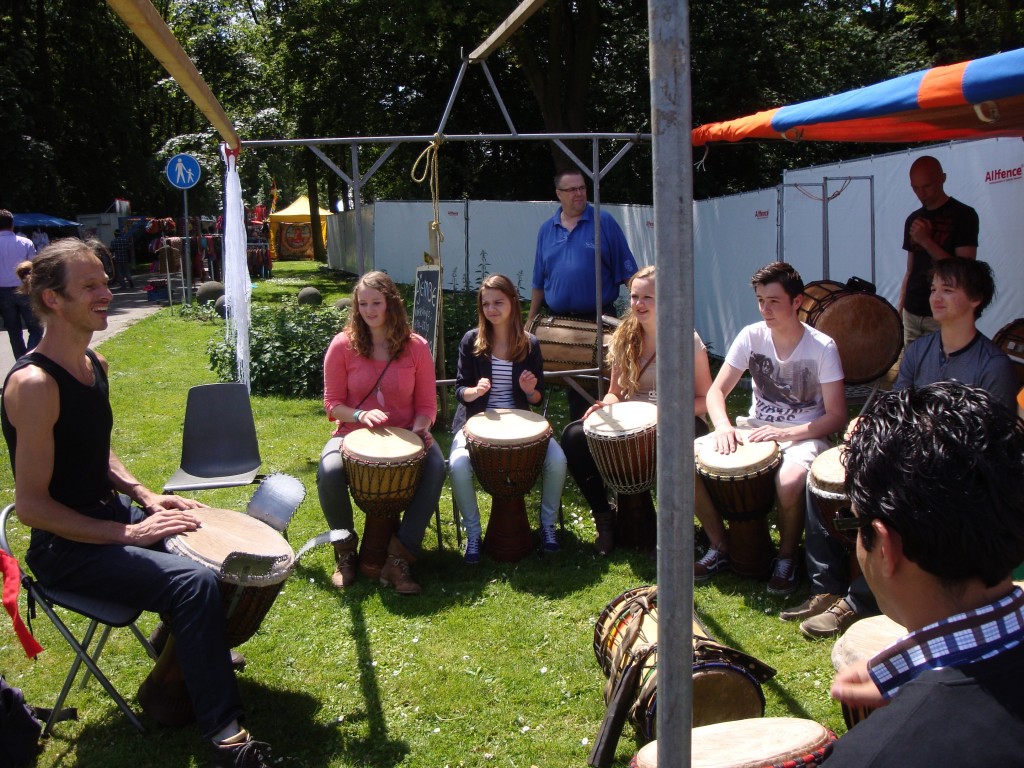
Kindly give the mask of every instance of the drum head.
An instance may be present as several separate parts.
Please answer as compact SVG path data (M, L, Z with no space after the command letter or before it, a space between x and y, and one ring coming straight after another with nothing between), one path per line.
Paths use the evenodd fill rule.
M511 446L531 444L550 434L551 428L547 420L542 416L531 411L516 409L493 409L470 417L464 427L467 437L474 438L477 442L494 446L498 445Z
M696 459L698 470L703 474L722 477L734 477L738 478L757 475L770 468L778 462L780 454L776 441L750 442L740 442L734 452L730 454L719 453L712 441L705 441L700 444ZM737 435L742 441L749 430L737 430Z
M641 401L627 401L612 403L590 414L583 422L584 434L600 437L611 437L645 431L657 425L657 406L652 403Z
M873 657L907 633L905 628L883 614L861 619L853 623L834 645L831 655L832 662L836 671L857 662Z
M399 464L413 460L425 452L423 441L416 433L406 429L393 427L380 427L376 428L360 428L344 436L342 447L343 454L352 458L369 462Z
M276 530L256 519L235 511L215 508L202 508L190 511L201 519L201 527L194 531L187 531L168 538L164 542L168 551L187 557L217 572L224 582L244 585L255 584L273 584L284 580L294 568L294 554L290 545Z
M697 727L692 730L692 768L760 768L809 755L830 742L835 737L819 723L806 719L773 717L769 718L751 718Z
M829 449L818 455L812 462L808 479L809 486L813 492L818 492L822 495L845 496L845 468L842 462L846 450L845 446L838 446Z

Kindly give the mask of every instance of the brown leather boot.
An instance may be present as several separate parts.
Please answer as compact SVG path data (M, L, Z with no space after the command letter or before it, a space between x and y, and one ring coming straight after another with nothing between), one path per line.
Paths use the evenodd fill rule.
M385 586L394 585L397 592L403 595L419 595L423 589L410 577L410 566L416 559L399 540L397 536L393 536L388 546L387 557L380 576L380 582Z
M613 551L615 544L615 537L614 533L615 523L615 517L613 512L605 513L593 513L593 517L596 525L597 535L595 542L595 550L602 555L607 555Z
M358 558L357 553L358 537L354 535L351 539L333 544L336 564L336 569L331 578L332 585L340 589L350 586L357 579L357 572Z

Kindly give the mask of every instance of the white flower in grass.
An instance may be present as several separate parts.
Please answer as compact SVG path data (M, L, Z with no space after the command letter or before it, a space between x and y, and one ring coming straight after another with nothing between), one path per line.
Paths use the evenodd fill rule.
M582 746L586 746L589 744L589 740L586 736L581 739L581 744Z
M525 725L521 728L521 732L525 734L526 733L530 731L530 727L529 725Z
M546 666L540 668L540 674L542 674L542 675L547 673L548 669Z

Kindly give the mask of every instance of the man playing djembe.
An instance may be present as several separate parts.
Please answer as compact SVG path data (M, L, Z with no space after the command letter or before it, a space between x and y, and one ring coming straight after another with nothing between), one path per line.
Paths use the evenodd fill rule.
M243 711L230 659L219 587L213 571L186 558L166 552L162 546L164 538L198 528L199 520L190 510L203 506L196 501L150 491L127 470L110 446L113 417L109 401L106 360L88 348L93 332L106 328L111 295L103 265L89 245L71 238L58 241L36 256L28 284L32 307L45 324L44 337L34 351L20 359L5 380L0 416L15 478L15 500L19 518L33 529L26 560L41 584L107 600L114 593L120 603L165 615L177 640L177 651L200 730L211 746L213 765L240 768L262 768L269 765L269 745L253 740L239 724Z

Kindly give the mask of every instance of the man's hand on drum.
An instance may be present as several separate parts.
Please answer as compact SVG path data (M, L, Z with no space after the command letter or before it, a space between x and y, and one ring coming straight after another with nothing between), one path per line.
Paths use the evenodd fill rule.
M830 692L833 698L851 707L862 707L877 708L883 706L887 703L875 683L868 674L868 659L863 659L840 670L836 673Z
M427 417L421 416L417 416L412 424L411 431L420 436L423 441L426 448L430 449L433 443L433 439L430 430L431 423Z
M733 453L740 441L738 438L735 427L729 422L723 419L721 425L716 425L715 430L712 436L714 439L717 453L729 454Z
M371 428L382 426L388 422L388 416L384 411L377 409L371 410L363 410L359 415L358 422L364 426Z
M188 531L193 531L200 527L201 522L198 517L186 510L174 508L161 508L149 514L140 522L125 527L126 543L134 546L147 547L173 535ZM147 506L147 513L151 507Z
M747 436L747 440L751 442L757 442L770 441L783 442L792 440L788 430L774 425L770 425L766 424L755 428L750 431Z

